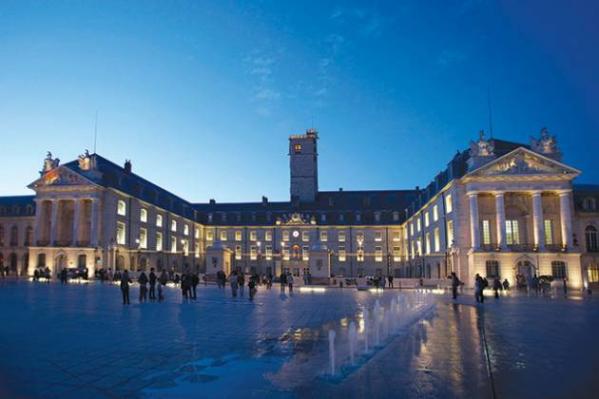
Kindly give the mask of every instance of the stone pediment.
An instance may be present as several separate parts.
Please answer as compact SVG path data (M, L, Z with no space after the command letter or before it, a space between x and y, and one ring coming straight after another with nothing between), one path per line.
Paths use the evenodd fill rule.
M92 185L96 185L92 181L64 166L60 166L42 173L41 177L29 185L28 187L34 189L45 187L71 186Z
M309 217L306 215L298 213L290 213L292 214L285 215L277 219L277 224L282 225L296 226L300 225L304 225L315 224L315 220L314 217Z
M529 179L532 178L547 178L552 177L562 179L570 180L580 174L580 171L555 160L521 147L497 159L492 161L469 173L465 177L466 180L481 178L516 178L520 177Z

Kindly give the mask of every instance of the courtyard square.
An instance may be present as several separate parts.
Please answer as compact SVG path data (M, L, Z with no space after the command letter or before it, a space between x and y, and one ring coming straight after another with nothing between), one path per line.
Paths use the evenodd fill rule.
M221 290L212 285L199 287L197 300L183 303L179 289L168 287L165 302L137 303L137 287L131 287L132 304L123 307L118 286L109 283L61 284L4 280L0 282L0 310L3 314L0 335L0 396L8 398L149 398L368 397L492 397L503 398L538 397L596 397L599 352L593 332L599 327L599 302L593 297L553 295L541 296L511 293L496 300L489 295L484 305L476 305L469 290L453 304L448 294L408 290L362 291L332 288L282 294L276 285L270 291L261 286L253 302L246 297L231 298L231 289ZM374 309L376 300L390 312L390 303L406 303L400 318L407 320L409 306L427 305L376 345L374 329L370 328L371 348L364 354L363 341L364 328L360 328L354 365L347 360L348 326L353 321L360 327L364 309ZM336 331L336 370L330 373L328 330Z

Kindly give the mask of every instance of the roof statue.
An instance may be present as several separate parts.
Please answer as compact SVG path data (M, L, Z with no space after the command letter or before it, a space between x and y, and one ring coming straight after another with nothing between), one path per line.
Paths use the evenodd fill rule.
M477 142L471 141L470 144L470 157L479 156L485 157L494 155L494 146L490 140L485 140L484 136L484 132L482 129L479 133L479 139Z
M45 159L44 160L42 173L48 172L49 171L59 166L60 162L61 161L57 158L53 159L52 154L50 151L48 151Z
M534 151L558 160L562 157L557 146L557 141L554 135L551 135L546 127L543 127L540 132L540 138L538 139L531 137L531 149Z
M86 149L84 153L78 156L78 160L79 168L84 171L87 171L91 169L91 158L88 150Z

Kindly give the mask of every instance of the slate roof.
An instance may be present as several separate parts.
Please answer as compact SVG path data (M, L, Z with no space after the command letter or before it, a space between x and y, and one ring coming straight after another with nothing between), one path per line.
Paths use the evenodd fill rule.
M78 160L72 161L62 165L85 177L95 183L104 187L110 187L181 216L194 220L195 218L194 211L192 205L187 201L132 172L128 172L121 166L97 154L91 154L96 160L96 170L84 171L79 168Z
M8 196L0 197L0 217L13 217L18 216L22 217L27 216L35 216L35 196L31 195L25 195L23 196Z

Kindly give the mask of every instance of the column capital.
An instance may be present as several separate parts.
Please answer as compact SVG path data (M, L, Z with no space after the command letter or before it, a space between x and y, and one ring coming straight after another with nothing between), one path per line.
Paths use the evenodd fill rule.
M491 193L496 197L503 197L505 195L505 191L492 191Z
M559 190L561 191L557 191L557 194L561 197L569 196L572 191L573 190Z
M481 192L477 191L470 191L465 194L470 198L470 197L474 197L479 196L477 195Z
M534 190L530 192L530 195L533 197L538 197L542 195L543 191L539 190Z

